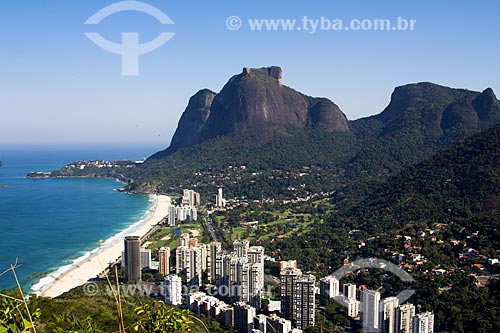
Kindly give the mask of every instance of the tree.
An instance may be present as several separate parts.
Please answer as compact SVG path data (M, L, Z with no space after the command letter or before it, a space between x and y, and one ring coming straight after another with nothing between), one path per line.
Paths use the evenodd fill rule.
M136 308L137 315L142 316L133 326L134 330L138 332L151 333L185 333L192 332L191 327L193 323L191 320L187 310L178 311L176 308L167 306L164 302L159 301L147 304L141 307Z

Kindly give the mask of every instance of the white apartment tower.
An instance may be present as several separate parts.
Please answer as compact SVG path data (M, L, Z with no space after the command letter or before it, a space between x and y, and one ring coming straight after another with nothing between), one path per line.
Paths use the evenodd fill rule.
M333 276L327 276L327 277L320 279L320 295L324 298L332 298L336 297L340 295L339 290L339 281Z
M225 203L224 202L222 188L218 188L218 192L216 196L216 207L224 207Z
M395 297L388 297L380 301L379 308L380 313L379 316L379 332L384 333L394 333L396 326L396 312L399 305L399 300Z
M182 304L182 281L180 277L176 275L168 275L164 280L164 287L165 303L171 305L178 305Z
M425 312L423 313L417 314L417 315L413 317L412 324L412 333L434 333L434 314L431 312Z
M343 296L350 299L356 299L356 292L357 288L355 284L349 283L343 285Z
M412 304L405 304L400 306L396 310L396 317L395 321L396 321L395 333L412 333L412 320L415 315L415 306Z

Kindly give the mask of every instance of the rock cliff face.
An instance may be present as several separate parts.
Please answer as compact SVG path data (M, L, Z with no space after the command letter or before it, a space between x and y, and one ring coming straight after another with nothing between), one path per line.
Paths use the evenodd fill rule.
M200 91L192 97L180 120L168 151L173 152L181 148L190 146L218 136L228 136L237 140L243 140L252 143L260 143L269 140L277 133L286 133L287 129L311 127L331 132L344 132L349 131L349 125L347 119L340 109L332 102L323 98L314 98L306 96L282 84L282 70L277 66L267 68L244 68L242 73L232 77L218 94L205 90Z
M200 143L202 142L201 132L205 125L210 115L210 108L216 94L208 89L205 89L198 92L190 98L188 105L181 117L178 124L177 130L174 135L171 142L171 147L175 147L179 148L185 146L189 146Z
M395 128L412 127L412 122L420 121L419 126L441 131L453 129L475 130L483 128L483 123L490 126L491 122L496 123L500 118L500 104L490 87L481 93L462 89L454 89L424 82L424 83L411 84L396 88L391 97L391 102L383 112L374 117L383 122L388 128Z
M390 104L378 115L349 122L337 105L325 98L313 98L300 93L282 84L282 71L280 67L268 67L266 68L244 68L241 74L233 76L218 94L206 89L200 91L193 96L181 118L169 148L155 156L160 157L219 136L229 137L235 142L244 142L249 144L266 142L278 135L290 135L293 131L304 129L322 131L329 133L346 132L352 131L362 141L387 139L386 145L395 145L395 141L405 140L409 145L423 144L428 141L437 142L451 142L487 128L500 122L500 103L491 89L486 89L483 93L461 89L454 89L427 82L406 85L396 88L392 94Z

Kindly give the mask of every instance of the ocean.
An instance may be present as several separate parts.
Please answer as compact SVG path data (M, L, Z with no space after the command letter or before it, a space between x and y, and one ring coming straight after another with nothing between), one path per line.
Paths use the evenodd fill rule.
M49 171L57 169L73 161L101 159L109 160L124 159L137 160L150 155L159 149L158 145L86 146L71 146L58 145L54 146L0 145L0 159L2 163L0 170L0 274L8 269L11 264L18 263L19 267L16 271L21 284L27 292L36 292L44 284L50 283L52 278L47 277L48 273L59 275L89 255L113 236L122 238L124 230L149 216L154 208L154 199L147 195L132 195L115 191L123 185L112 179L26 179L25 175L31 171ZM15 288L15 280L10 272L0 276L0 290Z

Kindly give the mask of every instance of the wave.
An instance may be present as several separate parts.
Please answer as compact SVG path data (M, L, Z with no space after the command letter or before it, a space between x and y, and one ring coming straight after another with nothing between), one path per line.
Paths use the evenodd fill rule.
M157 204L157 196L150 193L148 201L149 205L144 214L135 222L123 230L107 239L103 243L101 240L99 246L89 251L84 252L83 254L75 259L70 261L70 263L59 267L38 280L39 281L31 286L31 292L39 295L44 291L51 287L58 278L90 257L104 249L118 242L122 242L125 236L132 234L136 230L147 220L152 217Z

